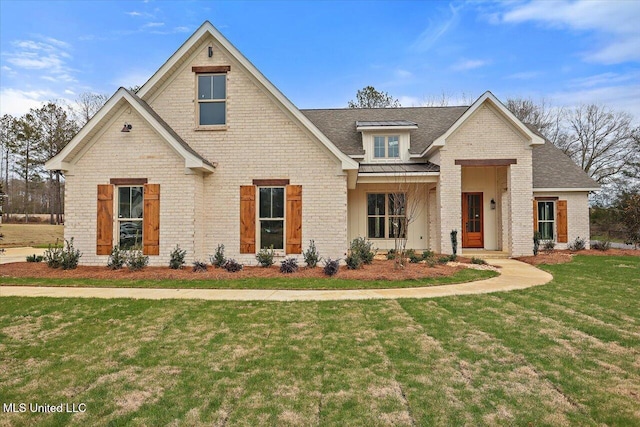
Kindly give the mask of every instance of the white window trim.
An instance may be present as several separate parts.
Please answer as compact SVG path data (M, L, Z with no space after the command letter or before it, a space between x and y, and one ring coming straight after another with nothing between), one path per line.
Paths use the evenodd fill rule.
M370 191L365 193L365 234L368 240L386 241L397 239L394 237L389 237L389 218L406 218L407 194L403 192L405 200L405 215L389 215L389 194L396 194L395 192L381 191ZM368 215L368 197L372 194L383 194L385 197L385 215ZM375 218L383 217L385 226L385 237L369 237L369 218L371 217L377 217ZM406 234L409 233L405 224L405 238L409 238Z
M557 242L557 204L555 200L536 200L537 204L536 207L538 210L536 213L537 221L536 227L536 231L540 230L539 223L552 223L552 235L551 239L546 239L541 236L541 241L552 241ZM541 220L539 216L539 205L541 203L551 203L553 207L553 220Z
M120 222L140 222L142 226L140 235L139 246L142 247L143 245L144 225L144 185L119 185L115 186L116 197L114 197L115 204L114 209L115 216L114 227L114 234L117 238L116 246L120 247L121 242L120 241ZM120 218L119 214L120 206L120 188L131 188L134 187L140 187L142 191L142 218Z
M282 219L283 223L283 249L278 249L274 248L274 256L279 257L284 257L286 254L286 228L287 224L286 219L286 209L287 205L286 194L286 186L278 185L273 185L267 186L256 186L256 207L255 211L256 215L256 248L256 254L262 250L261 233L261 220L278 220ZM260 217L260 188L283 188L283 218L264 218Z
M228 108L227 110L228 102L228 73L220 72L215 73L195 73L195 92L194 96L195 102L195 130L226 130L228 126ZM205 77L208 76L225 76L225 99L209 99L199 100L199 77ZM200 124L200 103L224 103L225 107L225 124L214 124L206 125Z
M363 132L363 143L365 151L364 161L367 163L400 163L409 161L409 139L410 137L408 132ZM398 137L398 143L399 157L388 157L388 137ZM385 157L375 157L375 137L385 137Z

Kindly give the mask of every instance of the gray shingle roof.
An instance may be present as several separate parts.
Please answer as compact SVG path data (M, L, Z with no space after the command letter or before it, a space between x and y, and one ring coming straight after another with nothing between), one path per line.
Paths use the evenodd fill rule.
M418 172L440 172L440 166L430 162L424 163L394 164L360 164L359 173L375 174L376 173L395 173Z
M395 127L416 126L417 123L406 120L390 120L388 121L356 121L356 127Z
M364 155L361 133L356 130L356 122L389 122L393 121L412 122L418 124L418 129L410 130L411 145L410 152L415 155L423 152L435 139L443 134L469 107L421 107L399 108L353 109L300 110L317 127L342 151L348 155Z
M181 145L189 152L201 160L206 164L210 166L215 167L215 165L206 159L197 152L184 141L152 108L143 100L139 97L132 91L125 88L125 89L133 98L143 108L156 119L161 126Z
M598 183L590 177L561 150L551 142L545 139L545 144L533 146L532 160L533 164L533 188L588 188L592 189L601 187ZM536 128L529 124L526 124L529 129L540 136L545 137L538 132Z
M361 133L356 130L356 121L361 127L365 123L416 123L419 129L410 130L411 145L410 154L420 154L438 137L445 133L469 107L424 107L369 109L332 109L300 110L317 127L342 151L348 155L364 155ZM532 154L533 168L533 188L598 188L599 184L592 179L564 153L547 140L544 145L534 145ZM390 165L392 170L387 171L380 165L360 165L360 173L372 173L395 172L400 165ZM416 171L430 172L439 171L439 167L431 163L415 165ZM533 126L527 124L530 130L543 137Z

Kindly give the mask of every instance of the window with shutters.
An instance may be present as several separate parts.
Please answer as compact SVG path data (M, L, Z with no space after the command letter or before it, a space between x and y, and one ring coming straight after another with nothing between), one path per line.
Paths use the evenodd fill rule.
M542 240L554 240L555 230L555 201L537 201L537 231L540 232Z
M120 186L117 192L118 197L117 206L117 222L118 244L121 249L129 249L136 246L141 246L143 241L143 212L144 208L143 197L143 186Z
M272 248L278 250L284 250L284 231L285 209L285 187L259 187L259 231L258 235L260 240L259 245L260 248Z

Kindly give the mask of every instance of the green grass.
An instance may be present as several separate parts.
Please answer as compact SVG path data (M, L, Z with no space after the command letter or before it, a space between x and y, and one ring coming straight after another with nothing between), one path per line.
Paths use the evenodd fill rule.
M640 393L640 257L575 257L573 263L543 267L555 276L550 284L513 292L419 300L381 300L338 302L240 302L63 299L2 297L0 315L0 402L86 403L86 414L2 414L0 424L16 426L111 425L417 425L594 426L598 425L635 426L640 424L638 397Z
M336 278L251 278L224 280L150 280L96 279L66 278L62 279L48 278L26 278L0 277L0 284L7 285L52 286L73 287L124 287L172 289L176 288L185 289L313 289L324 290L347 289L373 289L419 287L433 286L474 281L495 277L498 273L486 270L463 269L450 276L398 281L380 280L351 280Z

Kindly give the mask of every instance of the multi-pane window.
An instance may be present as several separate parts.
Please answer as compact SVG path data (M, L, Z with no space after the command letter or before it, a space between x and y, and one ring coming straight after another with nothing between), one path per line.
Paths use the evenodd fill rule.
M403 193L372 193L367 195L367 234L368 238L405 238L407 225L406 218L406 195Z
M399 136L374 136L374 158L399 158Z
M118 218L119 246L123 249L128 249L133 247L142 245L143 219L143 186L123 186L118 188Z
M538 201L537 208L538 206L538 231L540 232L542 240L554 240L554 234L555 216L554 207L555 205L553 201Z
M259 210L260 248L284 249L284 202L284 187L259 187Z
M200 125L222 125L226 124L226 74L213 74L211 75L198 75L198 112Z

